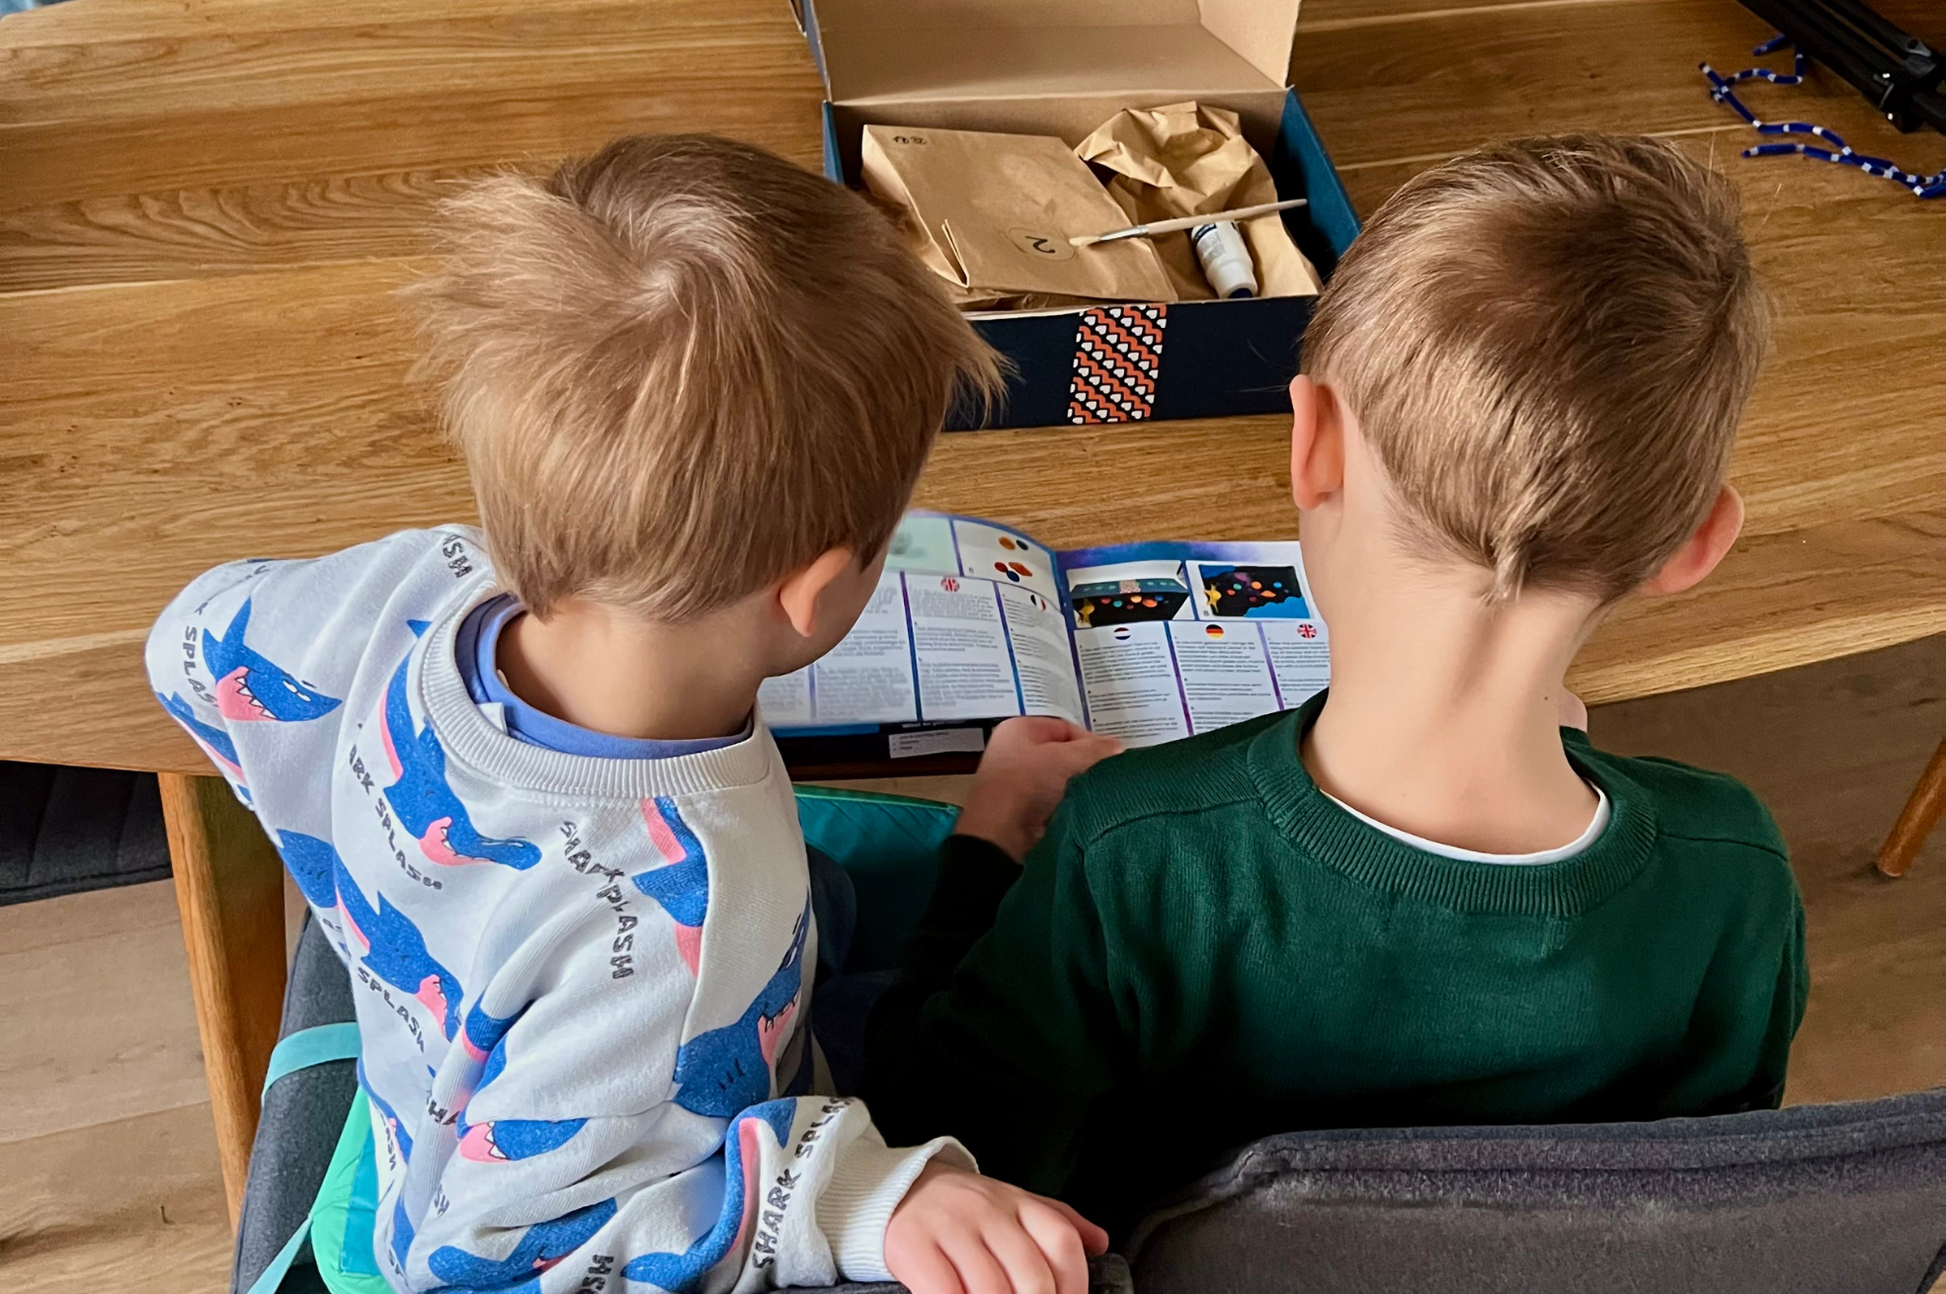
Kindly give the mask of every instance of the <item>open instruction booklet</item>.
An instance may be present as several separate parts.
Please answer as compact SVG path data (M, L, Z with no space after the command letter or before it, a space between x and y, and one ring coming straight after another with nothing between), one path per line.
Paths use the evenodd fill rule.
M854 772L916 759L932 767L971 764L997 722L1022 714L1059 716L1135 746L1158 744L1298 705L1328 684L1327 631L1312 609L1297 543L1144 542L1057 552L1014 530L972 518L912 512L895 532L876 592L849 636L813 666L764 683L759 705L790 767Z

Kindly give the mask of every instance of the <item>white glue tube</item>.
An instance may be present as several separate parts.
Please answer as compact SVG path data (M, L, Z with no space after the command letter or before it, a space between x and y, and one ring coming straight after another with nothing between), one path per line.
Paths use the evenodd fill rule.
M1220 221L1195 227L1189 234L1206 276L1219 299L1254 297L1259 289L1248 247L1236 223L1232 221Z

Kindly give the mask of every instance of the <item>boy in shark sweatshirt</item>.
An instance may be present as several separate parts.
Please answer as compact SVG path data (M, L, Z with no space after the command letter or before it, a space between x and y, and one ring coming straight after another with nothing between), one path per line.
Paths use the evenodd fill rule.
M1098 1231L1065 1207L983 1178L952 1139L889 1149L859 1102L815 1095L809 1012L820 930L791 786L754 701L762 679L799 668L837 644L874 591L888 541L955 390L993 393L997 363L877 214L855 195L758 150L705 136L627 139L544 180L507 176L482 182L450 206L456 249L445 270L421 286L450 431L469 467L485 525L405 532L313 561L239 561L199 576L159 617L146 653L154 690L257 814L352 975L380 1180L374 1252L396 1290L727 1290L895 1278L930 1294L1081 1294ZM1045 721L998 744L1002 776L979 790L991 836L1033 830L1096 742Z

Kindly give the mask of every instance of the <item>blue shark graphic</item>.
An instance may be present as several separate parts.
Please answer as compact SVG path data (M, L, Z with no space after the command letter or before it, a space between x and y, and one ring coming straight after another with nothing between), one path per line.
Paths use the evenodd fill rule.
M526 839L487 839L476 830L468 810L446 783L446 754L430 724L415 731L407 696L408 655L397 668L388 685L381 729L385 751L394 781L383 791L399 820L417 840L429 861L445 865L496 863L523 871L540 861L540 850Z
M694 1240L683 1253L658 1252L639 1256L624 1265L623 1274L630 1282L647 1282L673 1294L690 1294L721 1261L741 1248L759 1195L757 1177L760 1170L762 1148L758 1138L767 1130L780 1148L787 1145L796 1111L795 1101L777 1100L755 1105L736 1120L724 1143L725 1168L723 1205L711 1230Z
M356 1062L356 1076L359 1088L377 1109L389 1127L404 1159L409 1161L412 1154L412 1139L394 1110L375 1090L368 1081L362 1058Z
M340 858L334 869L338 902L352 943L365 945L360 961L383 981L413 996L432 1012L448 1041L453 1039L459 1024L464 990L454 974L429 955L421 931L380 892L377 910L373 909Z
M574 1211L561 1218L529 1227L508 1257L497 1260L484 1258L451 1245L439 1247L429 1257L429 1266L436 1277L459 1290L493 1289L498 1294L539 1290L539 1275L586 1243L614 1216L617 1207L612 1199Z
M402 1195L395 1204L393 1219L393 1230L391 1240L391 1251L401 1270L405 1268L408 1254L415 1236L415 1230L407 1214Z
M642 800L641 809L652 847L664 865L631 876L635 888L657 902L674 920L677 949L693 977L698 971L702 933L708 906L709 877L706 857L700 842L683 820L672 797L663 796Z
M342 865L335 849L330 842L295 831L277 831L278 849L290 873L307 900L316 907L329 909L337 906L336 871Z
M504 1071L506 1064L506 1049L503 1041L495 1046L489 1056L480 1079L475 1088L476 1092L491 1083Z
M793 938L778 969L736 1022L699 1035L679 1047L673 1077L681 1086L674 1100L680 1107L708 1117L728 1118L771 1097L773 1066L778 1048L797 1011L802 986L803 952L811 917L808 898L796 925Z
M556 1121L528 1120L504 1120L468 1123L463 1106L455 1122L460 1156L478 1162L517 1160L533 1157L566 1144L588 1121L584 1118ZM468 1014L461 1040L471 1049L475 1029L485 1032L497 1028L496 1039L481 1075L467 1101L494 1081L507 1066L507 1045L504 1034L514 1021L499 1021L481 1014L476 1008ZM490 1025L476 1026L476 1017L491 1021Z
M477 1162L522 1160L556 1149L570 1141L588 1121L584 1118L556 1121L520 1120L501 1120L469 1125L462 1114L455 1128L459 1136L458 1152L462 1157Z
M519 1017L520 1013L503 1019L487 1015L477 1001L466 1015L460 1038L461 1043L475 1059L489 1062L488 1072L476 1087L483 1086L498 1070L490 1059L507 1033ZM499 1065L504 1067L504 1056L499 1058Z
M203 659L211 674L219 713L229 721L302 721L320 718L338 708L342 701L319 692L246 645L245 636L253 605L246 599L221 639L205 629L202 640Z
M231 738L225 730L201 722L190 705L178 695L165 696L156 692L157 698L167 712L183 726L213 760L241 787L244 781L239 755Z

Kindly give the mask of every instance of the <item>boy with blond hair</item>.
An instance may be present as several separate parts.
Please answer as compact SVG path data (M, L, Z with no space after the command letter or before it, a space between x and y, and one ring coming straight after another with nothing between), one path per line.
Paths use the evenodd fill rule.
M1330 633L1332 687L1299 709L1111 760L1078 778L1023 870L977 842L959 842L896 988L875 1012L864 1093L890 1135L958 1134L989 1171L1072 1202L1116 1232L1162 1194L1245 1141L1303 1128L1648 1119L1776 1106L1806 993L1802 911L1782 840L1760 802L1727 776L1594 750L1563 677L1578 649L1623 594L1675 594L1702 581L1735 541L1743 507L1725 479L1735 428L1766 345L1767 315L1728 183L1663 142L1575 136L1488 147L1421 174L1378 211L1319 298L1293 389L1292 478L1310 580Z
M484 527L408 531L317 560L235 562L198 577L161 615L148 646L153 687L258 815L351 972L380 1177L375 1252L395 1289L723 1290L894 1278L935 1294L1082 1294L1086 1248L1104 1238L1069 1209L981 1177L951 1139L889 1149L858 1102L814 1096L809 1007L821 933L790 782L754 704L761 681L803 667L842 639L875 589L889 540L955 392L990 397L998 362L864 200L757 149L706 136L629 138L544 180L507 176L479 183L452 204L453 257L420 287L450 431L469 467ZM1004 838L1047 809L1087 742L1043 723L1000 739L972 823Z

